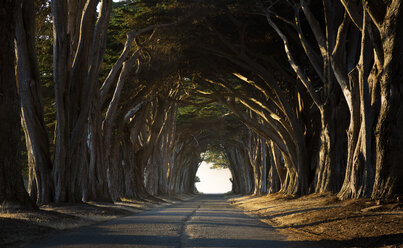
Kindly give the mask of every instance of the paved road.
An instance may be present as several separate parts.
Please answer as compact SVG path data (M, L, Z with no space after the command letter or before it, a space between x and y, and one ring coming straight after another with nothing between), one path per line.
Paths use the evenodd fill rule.
M255 218L244 214L241 210L235 208L225 201L222 195L203 195L189 201L176 204L166 207L158 208L138 214L117 219L98 225L81 228L73 232L59 235L28 247L145 247L264 247L287 247L285 237L276 232L273 228L259 221Z

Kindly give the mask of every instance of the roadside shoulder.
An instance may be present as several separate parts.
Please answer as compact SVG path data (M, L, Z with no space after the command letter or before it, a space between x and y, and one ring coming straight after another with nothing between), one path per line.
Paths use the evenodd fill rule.
M310 241L320 246L333 247L356 246L387 247L394 245L393 247L403 247L403 211L402 204L392 202L379 204L369 199L361 199L341 201L335 196L328 194L313 194L297 198L277 193L264 196L234 196L227 198L233 205L242 209L247 213L257 216L262 221L274 227L282 233L288 235L290 241Z

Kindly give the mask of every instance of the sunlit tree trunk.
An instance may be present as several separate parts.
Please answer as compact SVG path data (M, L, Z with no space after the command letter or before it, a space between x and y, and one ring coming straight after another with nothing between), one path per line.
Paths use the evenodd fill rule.
M44 123L43 114L43 108L41 96L41 84L37 60L35 53L35 35L33 1L17 1L19 6L17 13L16 31L17 57L19 88L21 107L22 126L24 130L27 150L28 154L28 164L30 168L30 175L28 188L31 198L38 204L44 204L53 201L53 182L51 176L52 163L50 158L48 134Z
M267 187L267 193L275 193L279 191L281 187L281 181L279 180L284 180L284 178L280 179L280 177L278 172L278 168L279 166L282 170L279 159L276 155L275 152L275 145L270 142L271 141L266 141L267 148L268 166Z
M249 151L248 153L250 162L253 168L254 180L254 187L253 194L258 195L267 194L267 162L266 145L264 139L263 139L255 134L250 134L249 146L248 147Z
M361 38L361 51L359 60L355 71L350 74L350 84L355 86L356 90L351 96L351 101L359 102L359 105L351 105L348 153L347 167L343 186L338 194L339 197L343 199L350 198L369 197L371 193L374 179L374 159L373 128L374 117L370 101L370 86L367 81L370 67L369 60L372 53L369 44L369 40L367 28L368 20L364 11L364 15Z
M375 133L377 134L376 139L376 170L374 186L372 194L372 198L389 198L403 194L403 170L401 165L403 161L402 146L403 135L401 129L403 125L402 97L403 71L403 63L402 59L403 49L403 32L402 28L403 22L403 4L399 1L391 1L388 5L384 6L385 12L382 19L378 17L379 9L375 8L370 8L370 13L378 27L382 43L382 48L384 57L382 74L379 82L380 86L381 101L379 116L376 125ZM370 0L372 7L375 2Z

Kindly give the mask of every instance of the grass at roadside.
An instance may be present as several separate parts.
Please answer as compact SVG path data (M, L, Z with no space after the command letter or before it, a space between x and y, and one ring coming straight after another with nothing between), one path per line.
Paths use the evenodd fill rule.
M280 194L271 194L266 196L255 196L231 197L229 199L234 205L243 209L248 213L254 215L274 227L282 233L288 235L290 241L294 241L301 244L301 241L310 241L310 244L315 244L319 247L403 247L403 204L394 202L377 204L369 199L364 199L340 201L334 196L327 194L314 194L297 198Z

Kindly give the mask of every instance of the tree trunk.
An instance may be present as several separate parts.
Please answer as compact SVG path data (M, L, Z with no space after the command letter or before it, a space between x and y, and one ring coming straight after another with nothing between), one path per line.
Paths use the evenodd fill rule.
M403 50L403 32L402 28L403 22L403 7L401 1L392 1L388 7L384 18L384 22L380 29L381 39L384 43L382 45L384 56L384 69L380 83L381 93L381 104L379 116L376 126L376 168L375 181L372 194L372 198L378 199L381 198L389 198L403 195L403 169L402 164L403 160L402 145L403 135L402 131L403 121L403 91L402 87L403 83L403 62L402 58Z
M275 144L271 141L270 140L271 146L271 153L273 160L274 166L280 181L280 186L284 185L285 184L286 174L287 173L286 169L281 162L281 153Z
M87 1L52 1L52 9L54 28L54 75L57 119L54 167L55 189L55 202L77 202L89 200L103 200L111 201L110 197L104 194L107 183L107 178L88 178L89 169L88 149L87 142L90 128L88 123L90 116L91 105L97 92L95 88L105 49L106 35L106 30L109 20L112 0L102 0L101 9L98 19L96 18L98 1L89 0ZM101 188L103 193L87 194L92 189ZM89 177L102 177L107 173L99 173ZM88 182L99 184L89 186ZM103 164L92 163L95 167ZM102 171L103 167L94 170ZM97 199L89 199L90 198L97 197Z
M133 145L125 145L125 163L124 167L125 173L125 188L123 197L131 199L137 199L141 200L147 198L149 194L148 194L144 184L144 164L148 158L144 148L140 148L137 152L133 152Z
M108 178L107 174L113 162L112 156L113 152L116 152L116 146L111 145L105 149L102 133L102 122L98 113L101 113L99 105L94 104L90 113L88 128L87 145L89 161L88 168L88 174L84 176L87 178L88 190L86 196L86 200L94 200L109 202L113 200L109 189L111 185ZM111 137L109 143L115 144L115 137ZM110 156L105 156L106 153Z
M347 110L342 98L339 98L340 94L334 93L326 104L320 109L321 121L320 133L321 131L320 141L319 160L316 167L314 180L313 182L314 192L318 193L329 192L335 193L339 191L342 184L342 179L345 172L346 157L345 136L345 130L348 120L342 117L347 114Z
M267 156L268 156L267 152L267 148L266 141L262 140L262 145L261 143L262 149L261 153L262 159L262 165L260 175L261 173L261 186L260 193L263 194L267 194L267 190L268 182L267 184L268 170L268 165Z
M366 13L364 12L363 24L361 38L361 47L360 58L356 68L350 74L350 84L353 88L351 93L350 124L348 132L348 156L345 177L342 187L338 195L341 199L364 197L369 197L372 191L374 176L374 155L373 132L374 116L370 100L370 86L368 82L368 78L370 73L371 64L369 62L373 54L370 46L368 34L368 18Z
M247 150L244 148L237 146L227 148L227 158L230 163L230 168L234 171L233 178L233 188L235 194L249 194L253 193L253 173L249 172L252 170Z
M280 153L273 142L269 141L267 142L268 164L269 162L268 174L268 179L267 177L268 184L267 189L267 193L274 193L279 191L285 179L286 172L285 170L280 163Z
M17 54L19 89L21 105L21 109L22 125L24 130L28 155L28 162L30 169L30 183L29 192L32 199L38 204L44 204L53 201L53 183L51 177L52 166L49 149L49 140L43 117L43 106L41 100L41 85L35 50L34 18L33 1L23 1L21 5L18 9L16 29Z
M2 141L0 144L0 202L3 208L33 208L34 205L25 189L21 173L20 154L20 141L21 137L20 128L20 108L15 75L14 61L15 55L14 51L15 21L17 8L14 0L6 0L0 2L0 29L1 33L0 42L0 61L1 65L0 70L0 140Z
M266 145L264 139L260 137L256 134L249 134L251 135L249 143L249 158L250 162L253 167L254 181L254 187L253 194L258 195L267 194L267 176Z

